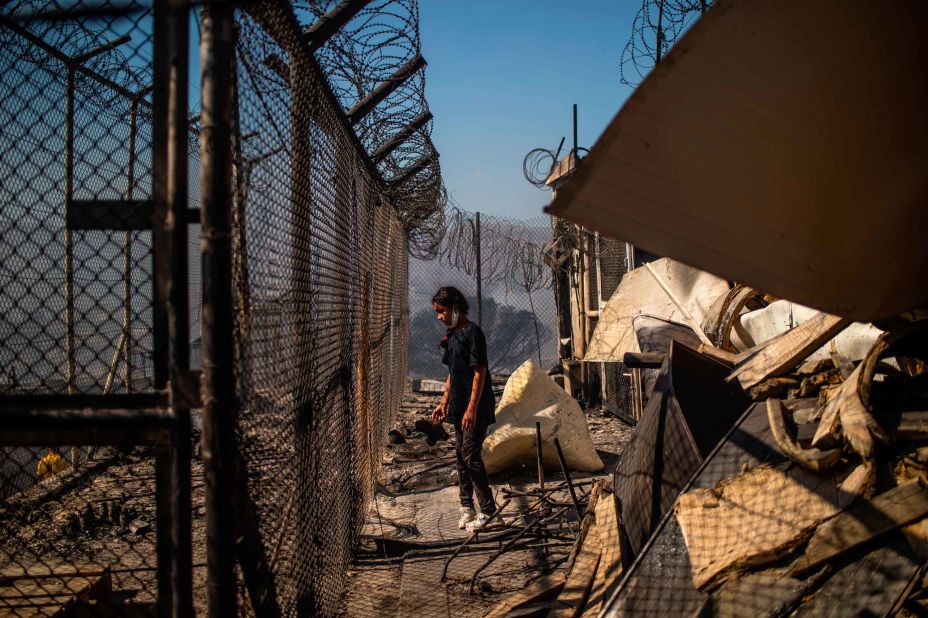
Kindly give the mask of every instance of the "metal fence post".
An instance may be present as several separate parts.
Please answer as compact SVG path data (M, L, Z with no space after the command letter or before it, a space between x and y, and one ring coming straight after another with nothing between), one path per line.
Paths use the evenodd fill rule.
M153 239L154 308L153 315L154 336L155 386L168 391L168 405L174 416L170 448L158 458L159 473L164 481L157 489L159 522L170 522L168 529L159 528L159 604L163 615L183 616L192 615L192 591L190 453L190 417L189 404L179 391L187 381L189 366L189 329L187 255L187 236L188 84L189 4L173 0L156 0L154 7L154 57L152 151L152 199L154 206ZM162 574L169 568L167 580Z
M64 289L66 333L66 377L68 394L74 394L76 389L74 305L73 286L73 233L69 226L65 226L64 233ZM74 68L72 63L68 61L66 71L66 124L65 147L65 220L68 214L73 197L74 104L75 90ZM77 461L73 461L73 465L77 465Z
M480 212L475 212L474 243L476 262L476 275L477 317L477 324L483 327L482 316L482 270L481 247L481 231Z
M202 329L203 351L203 433L202 438L207 512L206 517L209 616L230 616L236 614L235 549L232 486L234 479L234 419L236 414L233 334L232 258L231 235L232 201L230 182L232 174L232 73L234 66L233 4L221 2L203 4L201 19L201 41L202 101L200 145L201 151L201 205L203 284Z

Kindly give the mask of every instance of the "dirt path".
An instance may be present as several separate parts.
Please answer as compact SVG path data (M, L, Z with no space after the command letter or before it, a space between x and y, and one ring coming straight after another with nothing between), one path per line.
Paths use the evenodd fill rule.
M396 422L395 444L387 443L379 490L364 528L362 546L350 571L342 615L350 617L379 616L453 616L457 618L482 615L503 597L522 588L561 566L570 548L567 542L546 551L536 548L507 552L479 575L472 595L468 593L471 577L499 547L494 545L472 554L462 555L450 563L446 580L441 580L442 569L453 550L468 534L456 528L458 509L453 437L435 440L425 424L440 395L409 391ZM597 411L587 411L587 417L593 442L606 466L600 474L576 474L577 480L610 476L631 433L631 428L611 415L603 416ZM527 489L535 485L536 469L522 468L490 477L498 502L502 502L502 489ZM525 506L513 502L503 516L514 519ZM504 385L504 379L494 377L494 388L499 396ZM562 480L560 473L546 473L546 482ZM390 539L390 544L374 543L378 538Z

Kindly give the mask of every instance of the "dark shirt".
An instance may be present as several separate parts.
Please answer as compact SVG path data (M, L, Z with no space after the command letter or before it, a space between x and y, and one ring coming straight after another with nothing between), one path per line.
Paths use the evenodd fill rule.
M447 344L442 361L448 368L450 379L449 397L446 412L446 420L454 425L459 426L469 403L474 381L475 367L479 366L488 367L486 339L481 329L471 321L463 328L450 332L447 337ZM477 407L477 423L484 427L495 423L495 399L488 370Z

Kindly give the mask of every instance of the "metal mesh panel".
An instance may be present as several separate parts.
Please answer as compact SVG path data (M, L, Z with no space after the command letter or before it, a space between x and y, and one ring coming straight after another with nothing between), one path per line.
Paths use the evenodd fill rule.
M627 270L626 243L599 235L598 240L598 248L597 255L599 270L600 308L612 297ZM603 395L604 403L615 407L619 412L634 417L632 374L622 363L602 363Z
M546 217L519 219L481 214L479 229L482 306L482 327L487 337L491 373L511 373L528 359L547 369L557 364L557 319L551 272L543 257L544 247L551 242L550 220ZM440 286L458 287L467 298L470 306L470 319L478 321L476 279L478 275L476 214L453 208L445 219L446 232L434 260L412 259L410 266L409 302L412 316L410 339L410 374L415 377L441 377L443 370L438 344L444 333L443 327L436 319L431 299Z
M127 422L124 434L113 448L60 442L101 439L91 428L67 435L52 425L76 407L70 396L123 396L129 407L162 405L155 391L152 201L154 16L150 3L121 3L117 10L103 10L95 3L14 2L0 9L0 123L0 292L0 393L14 409L47 412L49 434L32 445L16 435L24 416L4 420L0 462L0 562L0 614L49 615L64 611L95 615L152 610L163 588L165 523L169 476L167 432L154 439L158 446L132 447L154 438L134 431L135 409L122 411ZM188 157L197 157L196 128L191 124ZM99 410L81 410L81 417L92 420ZM198 266L192 262L193 282L199 288ZM193 180L188 192L199 192Z
M406 291L407 238L395 210L383 198L334 107L323 95L321 78L296 51L283 48L278 39L290 26L281 15L239 12L237 19L237 149L234 166L236 332L238 390L242 405L238 426L238 441L247 471L250 497L256 507L260 535L275 581L278 602L285 615L331 614L339 603L346 571L375 482L380 460L379 448L401 399L406 371L407 310Z
M151 14L137 11L126 19L15 23L12 19L26 8L35 8L32 3L7 7L0 32L0 69L4 76L0 171L4 180L0 187L0 225L4 231L0 251L0 367L0 388L7 392L81 393L144 390L152 387L151 233L68 229L65 224L69 200L149 199L150 195L151 105L146 97L134 95L149 85Z

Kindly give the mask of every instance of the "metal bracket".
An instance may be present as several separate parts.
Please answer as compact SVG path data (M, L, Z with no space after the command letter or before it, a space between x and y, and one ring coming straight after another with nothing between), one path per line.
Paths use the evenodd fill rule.
M343 0L306 30L306 37L309 43L310 52L314 52L322 46L365 7L372 0Z
M371 158L375 164L380 162L404 142L411 137L433 117L430 111L426 111L415 119L408 125L379 147L371 156Z
M94 230L105 231L152 231L152 219L154 211L154 202L150 200L70 200L67 205L66 225L68 229L86 231ZM200 224L200 210L191 208L186 210L186 224Z
M390 94L404 83L421 68L425 67L427 63L421 54L417 54L414 58L398 69L394 75L374 88L368 95L354 105L346 114L350 124L355 125L369 113Z

